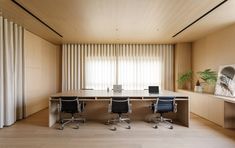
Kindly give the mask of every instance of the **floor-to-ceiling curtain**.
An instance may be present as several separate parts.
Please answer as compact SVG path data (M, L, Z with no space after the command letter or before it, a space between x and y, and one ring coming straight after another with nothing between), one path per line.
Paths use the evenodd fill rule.
M144 44L64 44L63 47L63 90L69 90L78 89L80 88L68 87L68 84L76 83L80 84L81 88L106 89L112 87L113 84L122 84L124 89L131 90L142 90L146 88L151 85L159 85L161 89L173 90L173 45ZM80 52L80 56L72 58L75 51L71 51L67 52L68 48L71 50L71 46L76 46L78 47L76 52ZM76 74L71 70L74 66L80 70L80 72ZM79 64L75 66L74 62Z
M115 50L114 45L104 44L88 44L86 47L85 52L85 56L84 60L85 64L84 68L85 72L85 78L84 87L87 88L97 89L101 90L109 88L111 88L113 84L116 84L116 54Z
M23 82L24 78L23 73L24 69L23 62L24 57L23 54L23 28L20 26L0 16L0 128L11 125L18 119L22 119L24 111L23 112L24 96L24 86Z
M81 63L81 51L83 48L83 46L78 44L66 44L62 45L62 91L71 90L75 90L80 89L80 79L81 73L80 75Z
M160 89L173 90L173 45L169 45L147 44L124 44L117 46L118 60L118 83L123 85L123 89L140 90L147 89L151 85L156 85L160 86Z
M161 65L162 61L160 61L160 55L163 49L158 49L156 45L150 45L128 44L126 45L119 45L118 48L118 83L123 85L124 90L125 89L134 90L141 90L146 89L151 85L155 85L162 86L161 72L162 68Z

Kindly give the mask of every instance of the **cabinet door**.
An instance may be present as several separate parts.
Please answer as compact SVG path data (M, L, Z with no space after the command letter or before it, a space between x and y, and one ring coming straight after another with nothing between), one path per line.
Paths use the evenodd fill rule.
M195 104L193 104L195 107L195 114L196 114L204 118L208 118L208 100L206 96L201 94L195 93L192 98L194 99L193 103Z
M223 126L224 122L223 124L224 120L224 101L220 99L218 99L214 97L210 97L209 99L208 97L209 103L208 109L209 107L208 113L208 117L209 115L208 119L213 122L221 126Z

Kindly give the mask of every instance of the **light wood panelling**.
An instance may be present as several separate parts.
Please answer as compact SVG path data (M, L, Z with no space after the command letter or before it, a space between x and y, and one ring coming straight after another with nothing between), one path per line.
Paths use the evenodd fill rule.
M235 25L230 26L224 29L209 35L194 42L192 48L193 48L192 53L193 57L192 58L192 63L193 71L197 72L200 71L210 68L213 70L218 71L220 65L224 65L235 64L234 56L235 54L235 49L234 51L235 44L234 39L235 41ZM214 92L214 87L205 87L205 91L208 92ZM194 77L194 85L196 81L198 79Z
M0 7L3 11L3 15L13 19L18 23L23 25L29 30L51 41L58 43L64 42L65 43L71 42L82 43L165 43L171 43L192 41L218 29L234 23L235 18L234 11L235 1L231 0L220 7L175 38L172 38L173 35L194 21L220 3L223 0L139 0L71 0L67 1L63 0L15 0L18 2L58 32L64 36L61 38L26 13L9 0L0 0Z
M175 89L176 91L179 87L179 85L177 81L178 80L180 75L186 72L187 72L192 69L191 58L192 57L191 52L191 43L177 43L175 46L175 61L174 65L175 69ZM187 85L182 87L189 89L191 89L191 83L187 84L185 84Z
M61 37L57 35L53 32L38 21L28 14L23 10L20 8L10 0L0 0L0 12L2 12L2 14L0 13L2 15L12 21L13 21L19 25L23 26L23 27L37 35L49 41L57 44L61 43L62 39Z
M25 70L25 115L28 116L38 111L48 107L48 97L53 93L60 91L61 74L61 52L60 47L53 44L33 34L26 30L24 30L24 38Z

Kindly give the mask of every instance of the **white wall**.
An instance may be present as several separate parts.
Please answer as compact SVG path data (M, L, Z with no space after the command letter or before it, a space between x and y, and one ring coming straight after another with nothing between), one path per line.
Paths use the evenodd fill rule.
M24 32L24 37L25 71L25 115L28 116L45 108L48 107L48 100L50 95L59 91L60 91L61 73L61 47L53 44L37 36L26 30Z

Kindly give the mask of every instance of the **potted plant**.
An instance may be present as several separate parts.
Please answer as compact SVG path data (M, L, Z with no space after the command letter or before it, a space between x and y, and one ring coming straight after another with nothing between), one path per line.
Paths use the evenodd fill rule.
M206 92L212 92L214 87L217 80L217 75L216 71L212 71L211 69L205 69L207 70L197 72L198 75L199 73L199 78L204 81L200 83L203 84L202 87L203 90L205 86L204 84L207 84L208 88L207 86Z
M200 78L206 83L208 84L212 84L212 85L216 83L217 79L217 73L216 72L211 70L212 69L205 69L207 70L196 72L198 73Z
M179 74L179 79L177 81L179 85L179 87L184 89L191 90L191 86L192 74L193 74L192 70L191 70L187 71L187 72L180 75Z

